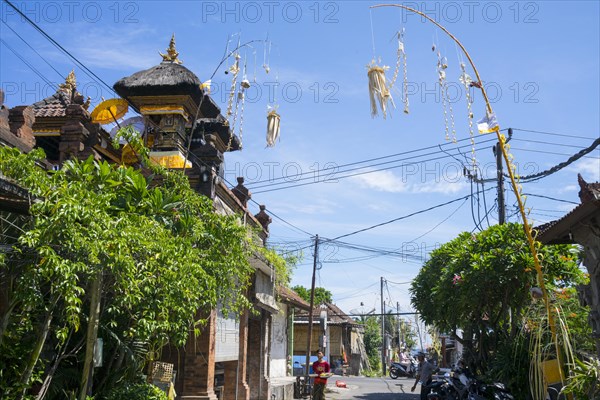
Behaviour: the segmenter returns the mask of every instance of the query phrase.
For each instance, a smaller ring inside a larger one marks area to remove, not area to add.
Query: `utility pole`
[[[401,322],[399,315],[396,316],[397,320],[398,336],[398,348],[400,349],[402,346],[402,344],[404,341],[401,334],[401,325],[400,320]],[[400,312],[399,302],[397,302],[397,314],[401,313]]]
[[[382,359],[382,370],[384,377],[386,374],[386,354],[385,331],[385,314],[383,294],[384,277],[381,277],[381,320],[382,342],[381,361]]]
[[[310,369],[310,357],[311,349],[312,329],[314,301],[315,281],[316,271],[318,256],[318,250],[319,238],[317,234],[315,238],[314,253],[314,257],[312,279],[311,287],[310,304],[310,308],[308,317],[307,338],[306,368],[306,382],[308,382],[309,373]]]
[[[500,149],[501,143],[497,142],[493,149],[494,153],[496,157],[497,175],[497,192],[498,212],[498,216],[499,224],[504,224],[506,216],[504,194],[503,164],[502,161],[502,150]],[[512,136],[512,128],[508,128],[509,141]]]
[[[422,341],[421,332],[420,328],[417,314],[415,314],[415,321],[417,329],[417,331],[419,339],[420,347],[421,351],[423,351],[423,345]]]

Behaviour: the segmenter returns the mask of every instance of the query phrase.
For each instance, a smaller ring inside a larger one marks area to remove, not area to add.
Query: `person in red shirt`
[[[325,400],[325,388],[327,383],[327,379],[330,375],[330,366],[328,362],[323,360],[323,352],[319,351],[317,354],[318,359],[312,364],[313,373],[318,374],[318,376],[314,378],[312,400]]]

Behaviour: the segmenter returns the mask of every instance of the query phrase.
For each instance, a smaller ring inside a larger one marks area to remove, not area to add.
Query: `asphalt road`
[[[335,375],[328,379],[326,399],[331,400],[343,400],[352,399],[375,400],[419,400],[420,386],[417,387],[414,393],[409,392],[414,383],[414,379],[400,378],[394,380],[388,377],[382,378],[352,377],[343,377]],[[346,383],[347,388],[342,388],[336,387],[336,381],[342,381]]]

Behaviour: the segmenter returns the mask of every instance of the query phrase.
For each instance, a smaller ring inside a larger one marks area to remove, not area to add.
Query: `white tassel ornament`
[[[266,138],[268,147],[274,147],[275,143],[279,139],[280,131],[280,116],[274,108],[268,112],[267,117],[267,133]]]

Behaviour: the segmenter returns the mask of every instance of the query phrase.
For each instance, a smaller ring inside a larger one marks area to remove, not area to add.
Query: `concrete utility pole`
[[[386,374],[386,360],[385,325],[385,314],[383,294],[384,277],[381,277],[381,320],[382,342],[381,354],[382,366],[382,370],[384,377]]]
[[[314,254],[314,258],[312,278],[311,288],[310,303],[310,308],[308,317],[307,340],[306,366],[306,373],[307,383],[310,369],[310,356],[311,350],[312,328],[313,316],[312,316],[314,305],[314,301],[315,281],[316,271],[318,256],[318,250],[319,238],[317,234],[315,238]]]
[[[397,316],[397,321],[398,339],[398,348],[400,349],[402,346],[402,344],[404,341],[401,334],[401,324],[399,316]],[[397,302],[397,314],[401,313],[400,312],[399,302]]]
[[[502,161],[502,152],[500,148],[501,144],[498,141],[493,148],[494,153],[496,157],[497,173],[497,192],[498,212],[498,216],[499,224],[504,224],[506,216],[504,194],[503,164]],[[512,128],[508,129],[509,141],[512,136]]]

